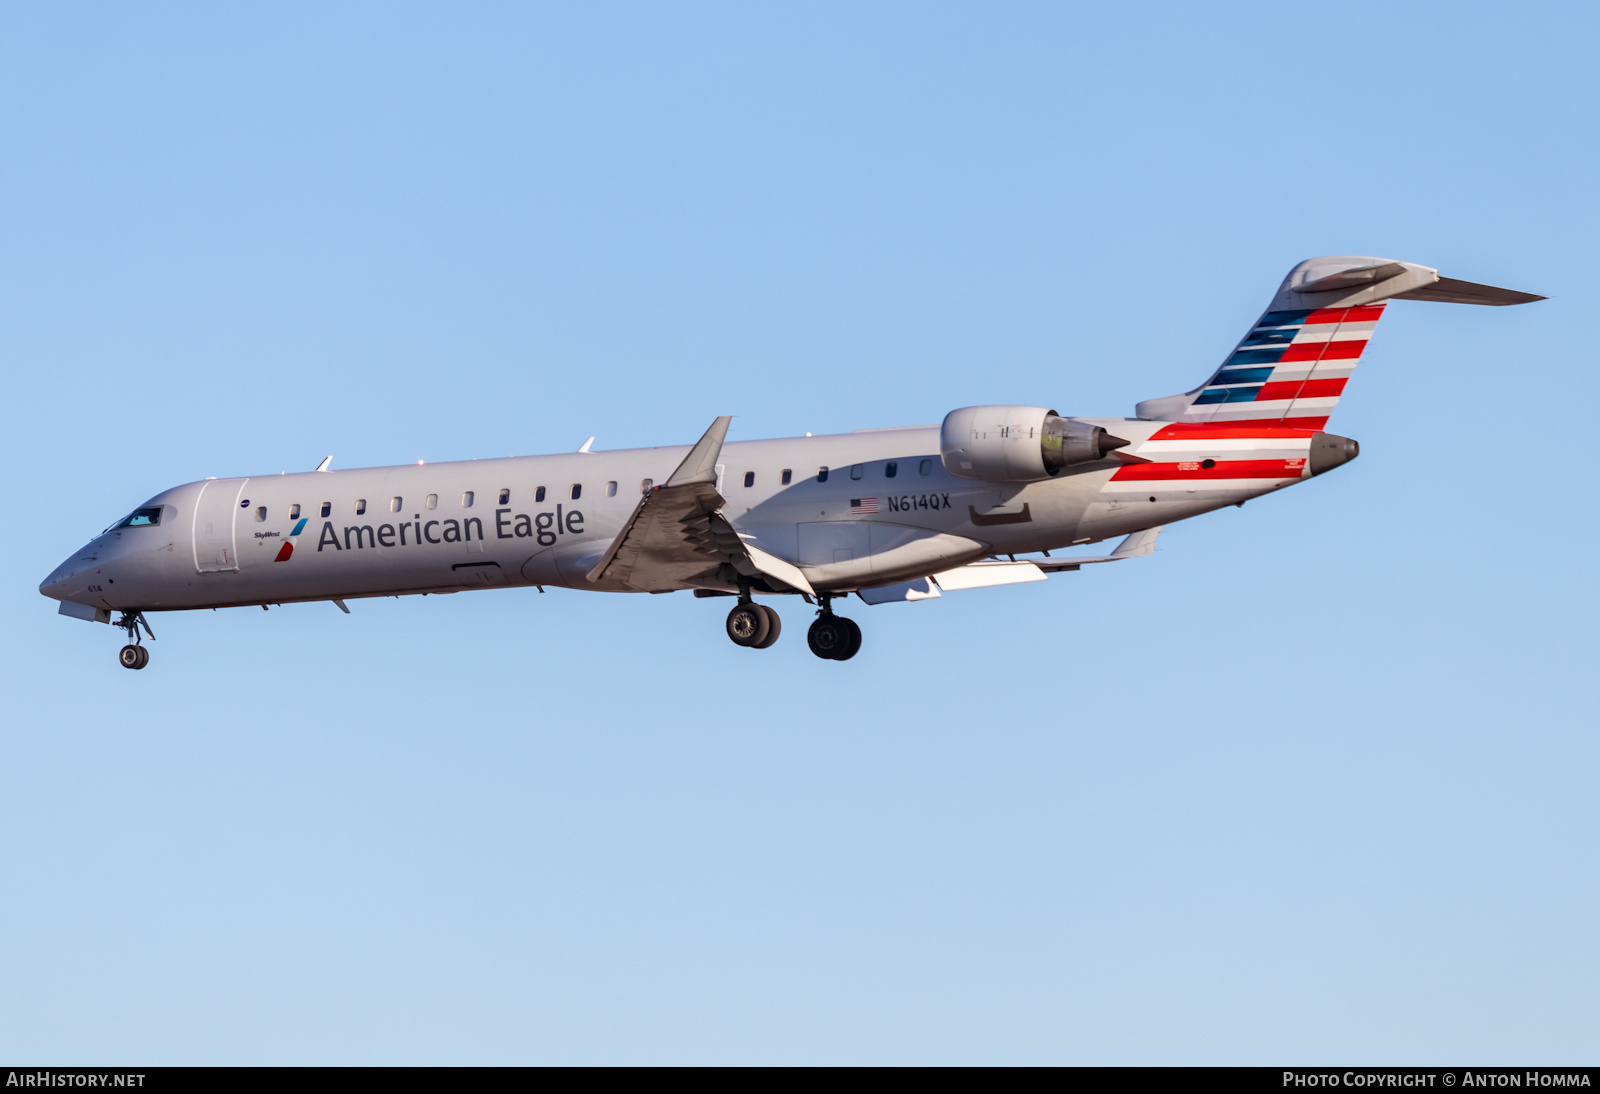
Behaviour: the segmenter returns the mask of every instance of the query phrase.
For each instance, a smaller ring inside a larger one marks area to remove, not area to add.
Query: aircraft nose
[[[58,600],[68,599],[73,591],[80,587],[81,583],[73,581],[75,568],[72,562],[87,551],[87,547],[77,552],[55,568],[39,587],[40,594]]]

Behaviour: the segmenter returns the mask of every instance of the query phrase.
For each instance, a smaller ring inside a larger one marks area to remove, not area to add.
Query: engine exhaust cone
[[[1128,446],[1131,442],[1125,439],[1117,437],[1108,433],[1103,433],[1100,439],[1099,447],[1102,455],[1117,449]]]

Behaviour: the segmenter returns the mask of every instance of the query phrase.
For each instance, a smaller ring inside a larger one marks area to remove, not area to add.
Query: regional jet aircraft
[[[328,600],[346,612],[353,598],[526,586],[736,598],[725,623],[734,644],[761,649],[778,641],[780,615],[755,597],[796,597],[814,612],[807,643],[818,658],[848,661],[862,645],[859,625],[834,611],[835,601],[853,594],[869,605],[932,599],[956,590],[1045,580],[1048,574],[1151,554],[1161,526],[1301,483],[1355,458],[1359,445],[1324,428],[1390,299],[1509,306],[1543,297],[1447,278],[1421,265],[1371,257],[1312,258],[1293,268],[1262,315],[1207,381],[1183,394],[1140,402],[1133,418],[1065,417],[1043,406],[971,406],[949,412],[941,426],[871,429],[841,435],[726,442],[730,418],[720,416],[694,445],[538,456],[335,471],[326,458],[314,472],[194,481],[154,496],[69,557],[40,586],[68,617],[114,624],[128,635],[119,662],[132,670],[148,664],[149,612]],[[1050,553],[1125,536],[1107,555]]]

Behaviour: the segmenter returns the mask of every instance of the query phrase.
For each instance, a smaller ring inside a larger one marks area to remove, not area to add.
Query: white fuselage
[[[162,510],[159,524],[111,529],[68,558],[40,587],[47,596],[110,610],[172,610],[537,584],[607,590],[585,577],[632,515],[647,480],[660,485],[684,458],[689,446],[664,447],[206,480],[168,489],[145,504]],[[1052,479],[1029,483],[993,483],[955,477],[941,463],[938,426],[726,443],[717,462],[724,514],[746,541],[801,568],[817,592],[842,592],[912,579],[989,556],[1064,548],[1137,531],[1247,500],[1308,477],[1308,436],[1151,440],[1170,423],[1090,418],[1132,443],[1115,457],[1067,469]],[[1202,460],[1255,466],[1250,478],[1220,478],[1199,470]],[[1140,466],[1172,467],[1160,475],[1129,475]],[[1276,477],[1260,475],[1261,463],[1283,468]]]

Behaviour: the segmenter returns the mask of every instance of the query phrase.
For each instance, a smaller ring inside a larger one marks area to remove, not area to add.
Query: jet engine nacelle
[[[1067,466],[1101,460],[1107,453],[1130,443],[1107,433],[1104,428],[1057,415],[1052,409],[1024,406],[980,406],[957,409],[946,416],[941,429],[941,459],[946,470],[957,477],[997,482],[1028,482],[1050,478]]]

